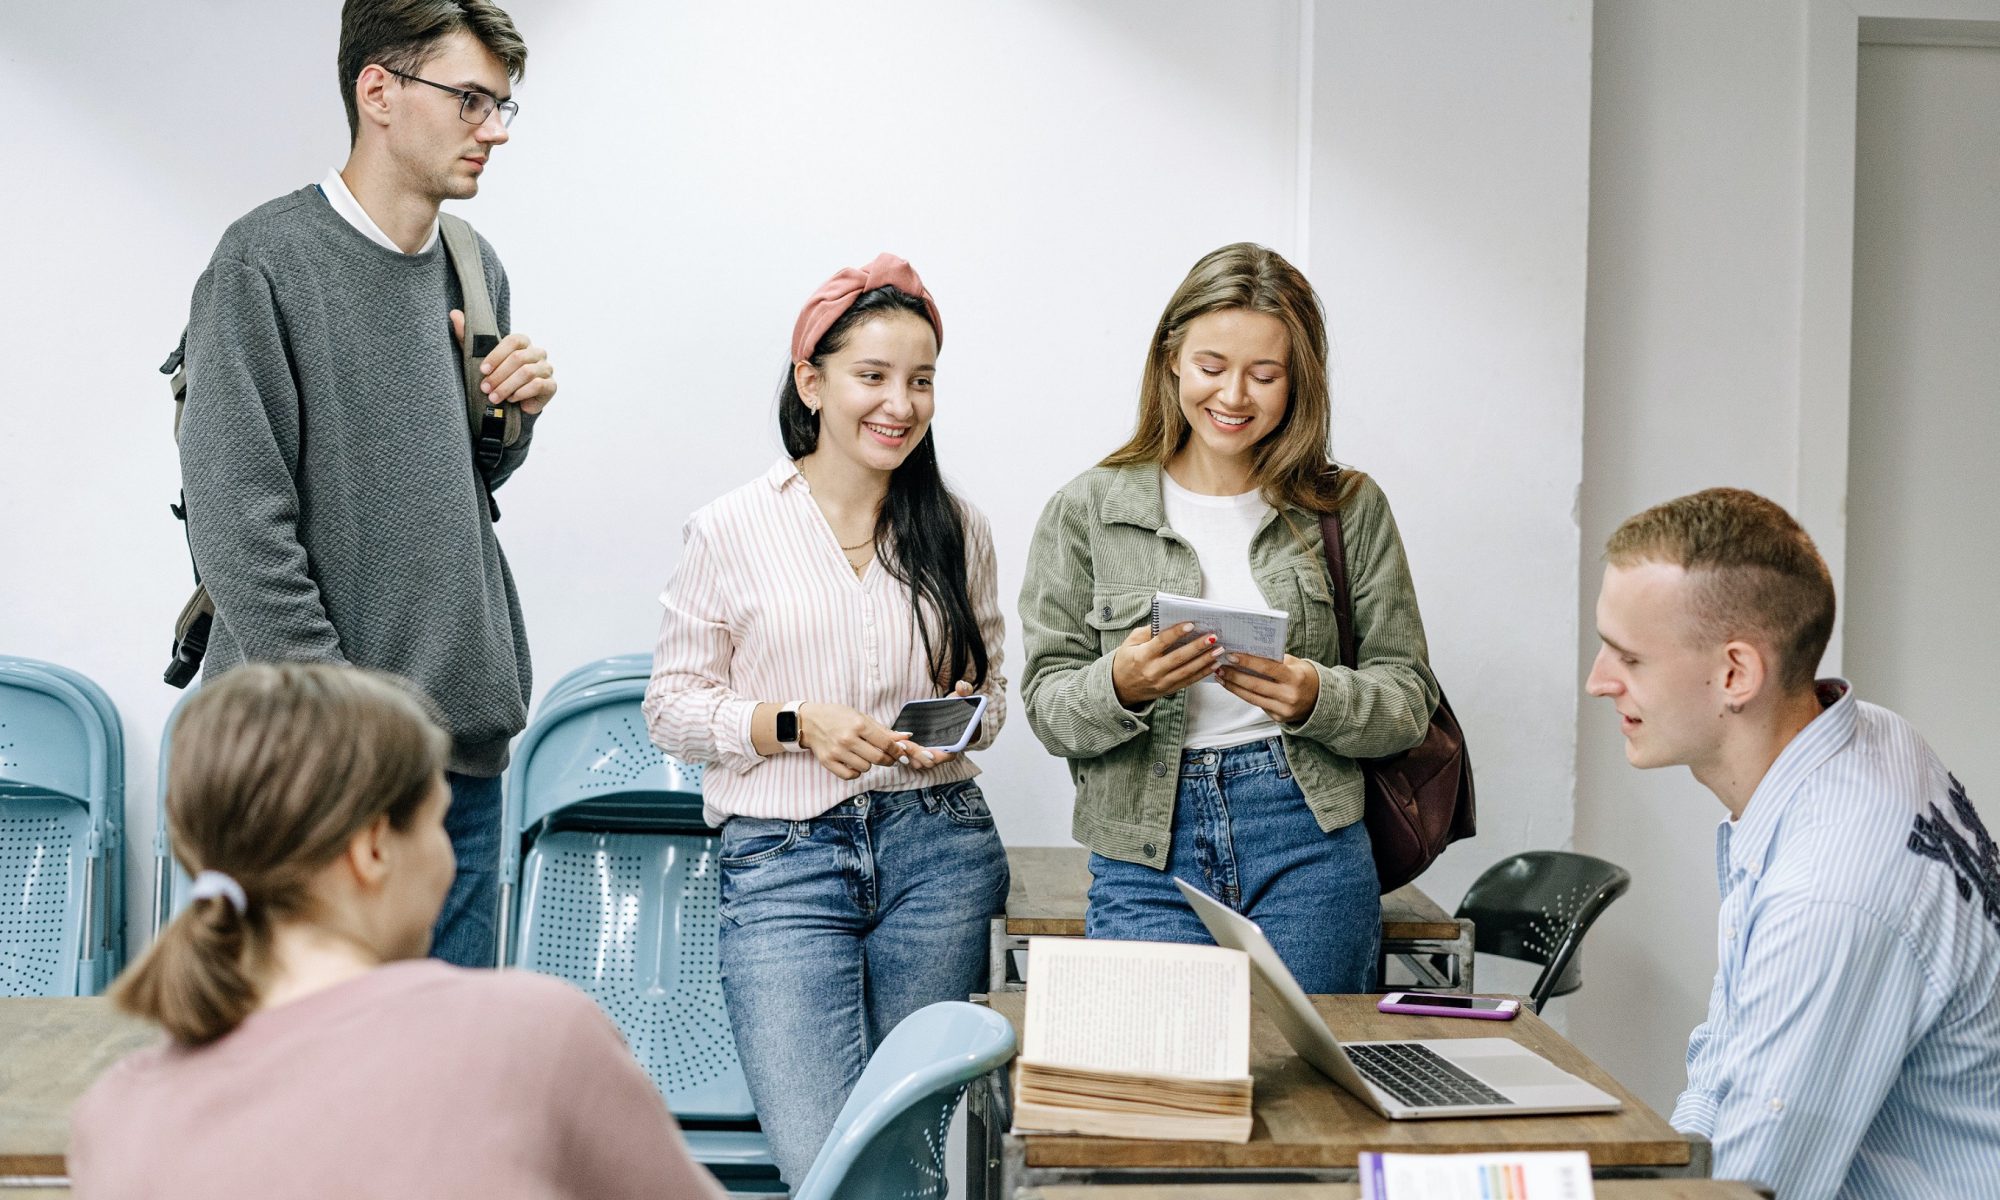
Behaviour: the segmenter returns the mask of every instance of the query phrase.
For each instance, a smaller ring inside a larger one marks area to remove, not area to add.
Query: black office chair
[[[1586,855],[1557,851],[1533,851],[1514,855],[1490,867],[1470,886],[1455,915],[1475,922],[1475,950],[1538,964],[1544,967],[1530,994],[1529,1003],[1538,1014],[1549,998],[1574,992],[1581,986],[1578,951],[1585,932],[1609,904],[1629,888],[1630,874],[1614,864]]]

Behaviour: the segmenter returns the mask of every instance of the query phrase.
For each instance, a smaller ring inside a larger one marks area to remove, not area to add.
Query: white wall
[[[1197,256],[1227,240],[1254,239],[1308,259],[1333,319],[1340,454],[1378,474],[1395,500],[1417,573],[1438,662],[1479,749],[1485,834],[1438,869],[1433,890],[1450,905],[1474,868],[1508,850],[1565,838],[1574,698],[1553,648],[1575,642],[1571,496],[1577,477],[1590,12],[1582,0],[1513,5],[1321,3],[1308,22],[1293,0],[1215,6],[1195,0],[1040,0],[981,7],[917,3],[708,5],[521,0],[511,7],[533,49],[514,134],[465,212],[494,242],[511,272],[517,326],[550,347],[565,384],[527,468],[506,488],[501,532],[520,584],[542,682],[593,656],[648,647],[685,512],[764,467],[777,452],[771,403],[795,306],[831,269],[891,248],[915,261],[941,299],[947,327],[937,426],[947,474],[993,517],[1010,611],[1034,518],[1049,493],[1125,436],[1145,342],[1168,294]],[[0,319],[19,348],[0,450],[0,501],[22,517],[0,526],[0,649],[72,663],[106,685],[128,726],[133,894],[148,883],[155,745],[175,694],[157,681],[188,568],[166,504],[177,484],[163,383],[151,372],[178,336],[191,286],[224,224],[264,199],[318,177],[345,154],[345,129],[333,75],[336,9],[223,0],[170,8],[130,1],[91,7],[0,4],[0,107],[29,118],[0,123],[0,226],[10,229]],[[1020,845],[1067,842],[1070,783],[1018,718],[982,760],[1005,838]],[[1473,502],[1444,480],[1487,484]]]
[[[1594,610],[1604,540],[1623,518],[1655,503],[1711,485],[1741,486],[1793,504],[1798,376],[1804,5],[1716,0],[1638,3],[1605,0],[1597,5],[1592,123],[1590,262],[1581,533],[1580,632],[1573,683],[1579,686],[1597,649]],[[1682,768],[1637,772],[1626,764],[1615,722],[1604,701],[1585,700],[1578,717],[1575,849],[1617,862],[1635,876],[1631,891],[1607,911],[1585,949],[1584,988],[1570,1000],[1570,1033],[1616,1076],[1664,1112],[1683,1085],[1685,1035],[1702,1017],[1714,968],[1714,826],[1726,810]]]
[[[1990,827],[2000,822],[2000,778],[1989,753],[1993,704],[1974,702],[2000,673],[2000,645],[1988,608],[2000,586],[2000,543],[1987,520],[2000,509],[2000,482],[1989,465],[2000,438],[2000,291],[2000,197],[1990,171],[2000,160],[2000,48],[1870,45],[1860,49],[1856,190],[1853,433],[1850,445],[1847,671],[1861,695],[1910,719],[1964,784]]]
[[[1564,846],[1571,834],[1576,686],[1570,675],[1577,580],[1575,498],[1582,470],[1583,334],[1589,170],[1591,11],[1585,0],[1485,5],[1436,0],[1389,5],[1363,0],[1317,5],[1312,122],[1311,274],[1327,303],[1334,354],[1334,444],[1337,456],[1375,474],[1393,502],[1411,559],[1435,667],[1466,733],[1479,787],[1479,837],[1448,850],[1422,885],[1449,907],[1484,866],[1521,849]]]

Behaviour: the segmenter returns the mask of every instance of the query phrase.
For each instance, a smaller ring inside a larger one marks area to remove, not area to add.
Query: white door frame
[[[1802,244],[1797,441],[1795,448],[1796,514],[1826,557],[1837,590],[1844,595],[1849,422],[1851,401],[1855,164],[1859,46],[1864,43],[2000,46],[2000,0],[1809,0],[1806,15]],[[1838,674],[1842,661],[1843,628],[1837,624],[1823,670]]]

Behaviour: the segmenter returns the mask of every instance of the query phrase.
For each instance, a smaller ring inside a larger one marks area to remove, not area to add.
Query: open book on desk
[[[1151,1139],[1244,1142],[1250,1136],[1252,1084],[1249,1072],[1249,959],[1242,951],[1210,946],[1061,938],[1030,938],[1023,1039],[1015,1070],[1015,1131],[1062,1132]]]

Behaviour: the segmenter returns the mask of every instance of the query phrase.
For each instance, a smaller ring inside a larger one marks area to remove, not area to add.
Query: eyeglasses
[[[484,124],[497,108],[503,128],[509,126],[519,110],[518,104],[513,100],[498,101],[490,94],[480,91],[452,87],[399,71],[386,69],[388,73],[404,80],[421,83],[460,97],[460,119],[464,122],[476,126]]]

